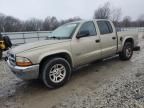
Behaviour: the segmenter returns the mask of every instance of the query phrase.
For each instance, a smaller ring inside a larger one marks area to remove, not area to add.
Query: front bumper
[[[14,66],[10,64],[9,60],[7,60],[7,63],[12,72],[19,78],[23,80],[29,80],[34,79],[38,79],[39,75],[39,65],[34,65],[26,67],[24,67]]]

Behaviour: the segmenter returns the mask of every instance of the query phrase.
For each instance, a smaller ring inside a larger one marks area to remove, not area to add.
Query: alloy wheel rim
[[[51,81],[55,83],[59,83],[64,80],[64,79],[66,75],[66,70],[65,66],[64,66],[61,64],[56,64],[53,66],[52,67],[50,70],[49,76]]]
[[[132,52],[130,47],[129,46],[126,50],[126,56],[129,57],[131,56]]]

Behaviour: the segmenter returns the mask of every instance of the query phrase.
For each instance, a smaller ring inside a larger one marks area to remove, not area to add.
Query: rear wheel
[[[71,68],[69,62],[62,58],[52,58],[54,59],[47,60],[44,64],[42,71],[42,76],[41,76],[44,83],[48,88],[57,88],[63,86],[69,79],[71,75]]]
[[[127,60],[131,59],[131,58],[133,54],[133,44],[130,42],[126,42],[124,45],[122,52],[119,54],[120,59],[123,60]]]

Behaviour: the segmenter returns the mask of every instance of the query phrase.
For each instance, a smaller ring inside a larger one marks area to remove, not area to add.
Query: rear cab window
[[[97,21],[98,26],[100,31],[100,34],[105,35],[103,34],[108,34],[113,33],[113,29],[109,21]]]

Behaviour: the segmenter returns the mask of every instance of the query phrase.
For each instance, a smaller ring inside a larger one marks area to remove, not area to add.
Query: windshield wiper
[[[69,37],[59,37],[53,36],[51,37],[46,38],[49,39],[59,39],[57,40],[64,39],[69,39]]]
[[[61,39],[61,37],[51,36],[53,37],[48,37],[48,39]]]

